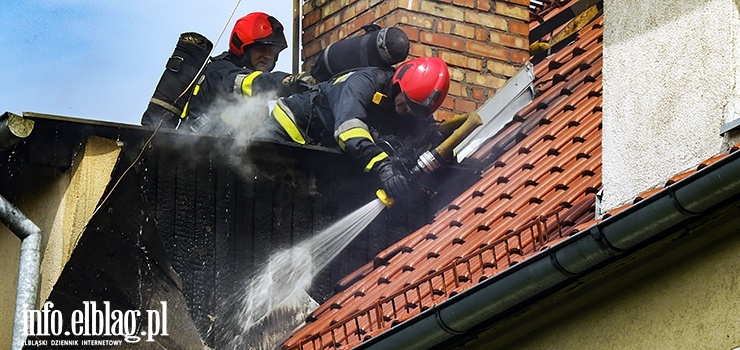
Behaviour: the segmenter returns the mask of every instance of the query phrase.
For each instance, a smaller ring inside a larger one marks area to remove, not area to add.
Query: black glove
[[[408,179],[402,174],[402,172],[395,168],[389,160],[385,160],[379,164],[377,173],[379,178],[383,184],[383,187],[391,198],[397,199],[409,189]]]

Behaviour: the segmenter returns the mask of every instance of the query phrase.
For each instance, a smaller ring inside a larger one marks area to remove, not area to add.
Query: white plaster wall
[[[739,63],[734,66],[735,85],[734,86],[732,99],[725,111],[725,123],[740,119],[740,0],[735,0],[735,10],[731,15],[733,39],[732,45],[733,55],[733,61]],[[726,144],[726,148],[738,143],[740,143],[740,130],[725,134]]]
[[[605,0],[603,135],[603,206],[605,210],[630,201],[640,192],[662,185],[672,175],[696,166],[701,161],[723,151],[726,143],[719,134],[720,127],[726,122],[728,106],[739,95],[737,91],[739,55],[737,49],[738,0],[690,0],[674,1],[652,0]]]

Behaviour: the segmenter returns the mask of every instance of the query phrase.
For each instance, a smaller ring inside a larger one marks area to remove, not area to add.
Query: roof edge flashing
[[[535,78],[534,71],[534,67],[531,62],[527,62],[502,88],[477,111],[483,121],[483,125],[475,130],[456,147],[454,149],[454,153],[457,157],[457,161],[461,162],[466,158],[472,155],[483,143],[503,129],[503,127],[512,120],[515,114],[534,99],[534,91],[532,86]]]

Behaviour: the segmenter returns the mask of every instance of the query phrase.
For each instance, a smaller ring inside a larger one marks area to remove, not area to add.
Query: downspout
[[[301,24],[300,17],[300,0],[294,0],[293,3],[293,41],[292,64],[292,73],[295,75],[299,73],[299,69],[300,35],[300,29]]]
[[[355,349],[429,349],[468,331],[485,321],[503,317],[507,311],[573,278],[584,275],[588,270],[659,235],[693,217],[703,215],[714,206],[740,194],[740,151],[736,151],[725,158],[670,186],[656,194],[544,251],[475,286],[359,345]]]
[[[24,321],[24,311],[36,309],[40,280],[40,266],[42,257],[41,248],[42,233],[39,227],[30,220],[13,205],[2,196],[0,196],[0,221],[10,229],[21,241],[19,268],[17,282],[16,301],[11,349],[16,350],[22,349],[25,338]]]

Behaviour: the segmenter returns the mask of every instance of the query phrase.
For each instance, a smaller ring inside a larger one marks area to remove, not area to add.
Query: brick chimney
[[[489,0],[443,0],[439,1],[419,0],[308,0],[303,3],[303,49],[304,69],[309,69],[321,49],[345,37],[361,34],[363,25],[373,23],[385,27],[396,26],[405,31],[411,41],[409,58],[424,56],[440,57],[448,64],[452,81],[447,99],[435,116],[440,121],[459,113],[475,111],[494,95],[529,59],[528,0],[493,1]]]

